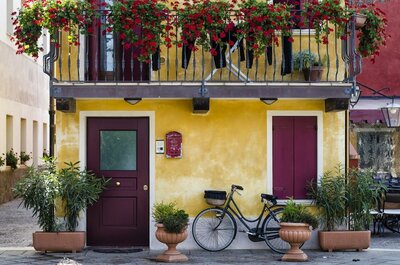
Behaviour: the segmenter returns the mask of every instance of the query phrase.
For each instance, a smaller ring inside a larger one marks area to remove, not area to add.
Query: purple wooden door
[[[305,199],[307,192],[307,185],[310,180],[317,177],[317,117],[305,117],[299,116],[293,117],[279,116],[273,118],[273,193],[281,199],[285,199],[288,197],[292,197],[296,199]]]
[[[111,178],[108,186],[97,203],[88,209],[87,218],[87,241],[89,246],[147,246],[149,242],[149,196],[147,187],[149,183],[149,123],[147,118],[135,118],[125,117],[107,118],[88,118],[87,123],[87,167],[97,175]]]

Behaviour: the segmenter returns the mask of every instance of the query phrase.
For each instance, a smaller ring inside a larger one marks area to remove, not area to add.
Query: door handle
[[[116,183],[115,181],[116,186],[120,186],[121,184],[121,183],[117,181]]]
[[[144,191],[147,191],[148,189],[148,185],[144,185],[143,188]]]

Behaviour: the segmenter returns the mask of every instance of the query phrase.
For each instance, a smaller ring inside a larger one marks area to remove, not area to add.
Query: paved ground
[[[92,265],[115,264],[159,264],[153,259],[161,252],[145,250],[137,253],[110,254],[98,253],[87,249],[80,253],[73,254],[69,253],[43,253],[35,252],[31,247],[32,238],[30,234],[38,229],[36,222],[31,216],[31,212],[18,207],[20,200],[15,200],[0,206],[0,265],[29,264],[36,264],[40,265],[57,264],[61,265],[68,264],[88,264]],[[354,251],[328,253],[315,250],[305,250],[309,257],[309,261],[305,264],[357,264],[361,265],[368,264],[396,265],[400,264],[400,235],[389,232],[379,236],[373,236],[370,249],[360,252],[352,252]],[[275,254],[266,249],[264,250],[226,250],[221,252],[215,253],[199,250],[181,251],[189,257],[189,262],[183,263],[184,264],[287,264],[279,260],[281,255]]]

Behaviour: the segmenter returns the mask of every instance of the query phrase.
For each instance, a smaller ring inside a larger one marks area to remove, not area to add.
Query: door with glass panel
[[[103,176],[111,179],[107,187],[96,204],[87,209],[87,241],[89,246],[147,246],[149,242],[149,195],[148,191],[149,179],[149,125],[148,118],[112,117],[95,117],[87,119],[87,167],[98,176]]]

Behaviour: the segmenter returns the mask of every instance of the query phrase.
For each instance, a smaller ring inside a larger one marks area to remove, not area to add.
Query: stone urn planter
[[[311,237],[311,232],[309,224],[301,223],[291,223],[281,222],[280,225],[279,235],[281,239],[289,243],[291,247],[287,252],[282,258],[282,261],[307,261],[308,257],[300,248],[301,245]]]
[[[165,262],[179,262],[188,261],[187,257],[176,250],[177,244],[178,244],[184,241],[188,236],[187,228],[186,228],[180,233],[172,233],[166,232],[163,224],[156,224],[157,228],[156,233],[156,238],[161,242],[166,244],[168,248],[164,253],[156,257],[157,262],[158,261]]]

